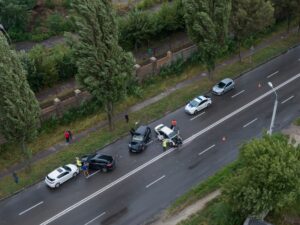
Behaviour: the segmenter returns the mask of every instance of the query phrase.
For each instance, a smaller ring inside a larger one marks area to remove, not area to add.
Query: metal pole
[[[278,103],[278,97],[276,92],[274,88],[272,86],[272,89],[275,95],[276,96],[273,110],[271,122],[269,131],[269,135],[272,135],[273,130],[274,126],[274,122],[275,120],[276,114]]]

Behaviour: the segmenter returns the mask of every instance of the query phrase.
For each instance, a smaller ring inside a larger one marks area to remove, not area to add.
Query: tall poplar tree
[[[233,34],[235,39],[238,43],[239,49],[239,56],[241,61],[241,44],[243,40],[253,33],[261,31],[265,28],[273,23],[274,19],[273,20],[274,9],[270,1],[262,0],[232,0],[231,26]]]
[[[30,87],[26,78],[26,74],[18,57],[15,51],[11,50],[4,36],[0,33],[0,111],[0,133],[5,137],[7,141],[19,144],[21,149],[30,160],[31,152],[27,147],[27,143],[33,139],[37,133],[37,129],[39,125],[40,110],[38,101],[36,100],[35,96]]]
[[[192,40],[196,43],[198,47],[201,52],[202,58],[205,63],[210,76],[213,70],[214,70],[217,57],[218,57],[219,51],[223,46],[227,33],[231,8],[231,0],[183,0],[183,3],[185,11],[185,15],[184,15],[188,33]]]
[[[75,49],[75,55],[78,68],[77,80],[100,102],[104,105],[107,114],[110,127],[112,130],[113,126],[114,103],[123,98],[126,94],[129,82],[132,78],[133,70],[133,59],[132,54],[126,52],[118,45],[118,28],[115,13],[112,7],[111,0],[74,0],[73,4],[75,22],[77,27],[77,32],[78,36],[77,40],[73,45]]]

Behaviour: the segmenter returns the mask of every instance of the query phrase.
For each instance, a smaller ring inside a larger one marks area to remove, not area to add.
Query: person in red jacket
[[[69,143],[70,139],[70,133],[67,131],[66,130],[64,134],[66,142],[67,143]]]

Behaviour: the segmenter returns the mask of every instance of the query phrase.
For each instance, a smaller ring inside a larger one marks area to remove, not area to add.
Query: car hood
[[[219,93],[223,91],[224,89],[225,88],[221,88],[217,85],[216,84],[213,88],[213,91],[217,93]]]
[[[189,102],[185,107],[185,110],[190,111],[190,110],[194,110],[196,108],[192,106],[191,106]]]
[[[135,149],[139,149],[140,145],[141,147],[141,142],[130,142],[129,145],[130,148]]]

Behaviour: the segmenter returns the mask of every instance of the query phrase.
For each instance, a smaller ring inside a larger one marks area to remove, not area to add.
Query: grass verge
[[[214,75],[214,82],[204,78],[183,89],[178,90],[166,98],[143,109],[143,113],[139,112],[132,113],[130,116],[130,121],[140,121],[144,123],[160,118],[168,112],[175,110],[185,104],[187,100],[200,93],[206,92],[218,80],[224,77],[234,77],[241,73],[251,69],[273,57],[285,51],[299,42],[297,35],[293,34],[286,38],[278,41],[270,46],[259,51],[252,56],[252,60],[246,60],[225,66],[217,69]],[[19,172],[20,182],[17,186],[11,177],[5,177],[0,182],[0,198],[7,196],[24,187],[34,183],[43,178],[45,174],[62,164],[74,161],[74,157],[80,155],[92,152],[117,139],[121,136],[128,133],[129,127],[122,121],[116,125],[115,131],[110,132],[105,128],[99,131],[92,133],[87,137],[78,142],[69,146],[65,150],[33,164],[30,171],[26,170]],[[165,78],[157,76],[152,82],[145,87],[141,98],[131,97],[116,107],[116,113],[122,112],[138,102],[156,95],[169,88],[179,82],[198,75],[204,68],[200,65],[191,65],[186,68],[184,72],[177,76]],[[34,154],[63,140],[63,131],[68,128],[77,133],[86,129],[106,119],[105,113],[100,113],[90,116],[80,121],[75,121],[67,127],[63,125],[50,134],[43,134],[33,143],[29,146],[32,150]],[[20,163],[21,157],[17,148],[12,148],[11,151],[7,151],[1,155],[0,164],[0,171],[14,163]]]
[[[229,177],[236,168],[237,167],[237,163],[236,162],[227,166],[220,171],[215,174],[202,183],[194,187],[186,193],[178,198],[168,209],[167,212],[168,216],[174,215],[186,207],[192,204],[206,195],[220,188],[224,180]]]

